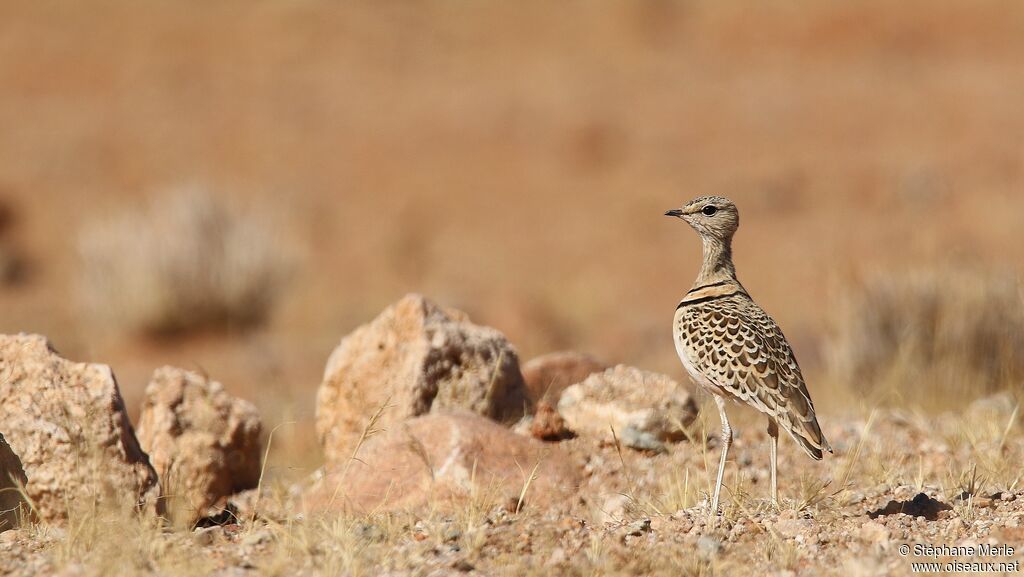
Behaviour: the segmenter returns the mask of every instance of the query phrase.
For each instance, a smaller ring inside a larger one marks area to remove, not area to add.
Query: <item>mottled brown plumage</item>
[[[674,339],[679,357],[694,381],[715,395],[723,425],[723,449],[712,507],[716,512],[725,464],[732,434],[725,412],[724,398],[744,403],[768,415],[771,446],[772,501],[777,503],[776,452],[778,428],[785,429],[812,458],[821,459],[823,451],[832,451],[821,431],[797,361],[780,328],[752,299],[737,279],[731,256],[731,240],[739,224],[738,210],[727,198],[710,196],[693,200],[682,209],[670,211],[666,215],[682,218],[700,234],[704,247],[703,265],[694,285],[677,307],[673,325]]]

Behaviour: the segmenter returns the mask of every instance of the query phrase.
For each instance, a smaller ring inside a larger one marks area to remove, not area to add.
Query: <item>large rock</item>
[[[138,427],[139,441],[159,475],[165,492],[171,496],[172,511],[177,513],[178,503],[183,503],[192,520],[207,513],[211,507],[222,506],[229,495],[257,486],[260,474],[262,425],[257,410],[251,403],[228,394],[220,384],[194,372],[164,366],[156,371],[146,389]]]
[[[351,453],[360,434],[380,407],[388,404],[375,426],[385,428],[402,419],[446,409],[462,409],[505,422],[513,422],[522,416],[528,403],[516,352],[501,333],[493,329],[472,324],[464,313],[441,307],[419,295],[409,295],[387,309],[373,321],[344,338],[329,359],[317,399],[317,430],[329,464],[346,459]]]
[[[579,471],[565,451],[515,433],[488,418],[461,411],[453,413],[437,413],[410,419],[372,438],[361,447],[355,459],[330,466],[304,498],[303,508],[308,511],[343,510],[364,513],[372,511],[403,510],[448,504],[465,509],[467,498],[481,499],[486,507],[518,500],[527,479],[536,466],[535,478],[530,484],[524,501],[531,506],[548,506],[563,502],[576,491],[580,481]]]
[[[562,394],[558,409],[568,425],[575,432],[612,440],[612,427],[622,443],[637,449],[657,450],[662,442],[684,440],[685,430],[696,418],[698,410],[689,391],[667,376],[622,365],[594,374],[581,383],[568,387]]]
[[[157,476],[139,445],[125,409],[114,375],[106,365],[76,363],[60,358],[44,337],[30,335],[0,336],[0,423],[10,446],[20,459],[27,477],[26,491],[39,518],[46,522],[67,517],[69,505],[99,502],[114,506],[144,506],[156,511],[159,506]]]
[[[570,351],[549,353],[533,359],[523,365],[522,372],[530,399],[535,403],[543,399],[556,406],[564,389],[582,381],[592,374],[607,369],[607,365],[586,354]]]
[[[27,478],[24,472],[22,464],[19,458],[13,451],[1,433],[0,436],[0,532],[17,527],[23,516],[29,512],[23,497],[22,491],[27,482]]]

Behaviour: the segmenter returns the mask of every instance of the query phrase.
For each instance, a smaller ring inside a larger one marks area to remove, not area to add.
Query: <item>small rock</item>
[[[537,405],[536,413],[533,417],[530,427],[530,433],[532,437],[540,440],[549,442],[572,438],[574,435],[566,426],[564,419],[551,404],[546,401],[540,401]]]
[[[651,531],[651,519],[647,518],[635,521],[626,527],[626,536],[640,536]]]
[[[667,451],[666,445],[656,438],[652,433],[638,430],[630,426],[625,428],[619,433],[618,437],[622,445],[641,451],[646,451],[654,453],[663,453]]]
[[[316,427],[329,464],[343,464],[350,456],[357,440],[372,416],[387,404],[374,426],[379,429],[389,429],[403,419],[443,410],[464,410],[511,424],[524,415],[530,404],[520,370],[516,351],[498,330],[472,324],[463,312],[443,308],[415,293],[389,307],[375,319],[344,338],[331,355],[317,396]]]
[[[165,485],[164,491],[172,496],[172,504],[182,502],[193,521],[234,493],[255,488],[260,476],[262,452],[260,438],[262,427],[257,410],[250,402],[229,395],[221,384],[196,373],[171,367],[163,367],[156,371],[146,389],[138,427],[138,438]]]
[[[254,531],[248,533],[242,538],[240,542],[242,545],[252,547],[262,545],[267,543],[271,543],[274,539],[273,533],[267,529],[262,529]]]
[[[792,538],[797,538],[813,530],[813,521],[806,519],[783,519],[776,522],[773,527],[781,536]]]
[[[698,553],[702,558],[709,559],[717,556],[722,549],[722,541],[716,538],[708,535],[702,535],[697,542],[697,547]]]
[[[207,546],[211,545],[223,535],[223,528],[219,526],[214,526],[212,527],[208,527],[196,529],[193,533],[193,539],[199,546]]]
[[[603,372],[593,374],[581,383],[568,387],[563,393],[557,408],[570,428],[580,434],[584,433],[608,440],[612,438],[612,428],[625,444],[643,450],[651,450],[651,439],[662,442],[685,440],[685,430],[697,416],[697,407],[687,390],[667,376],[620,365]]]
[[[554,352],[532,359],[521,367],[529,398],[535,403],[545,400],[556,406],[565,388],[583,381],[593,373],[604,371],[608,366],[589,355],[576,352]]]
[[[990,497],[980,496],[976,496],[973,500],[973,506],[977,508],[992,508],[996,502]]]
[[[862,524],[857,530],[857,537],[867,543],[875,545],[884,549],[888,547],[891,541],[889,529],[876,521],[869,521]]]

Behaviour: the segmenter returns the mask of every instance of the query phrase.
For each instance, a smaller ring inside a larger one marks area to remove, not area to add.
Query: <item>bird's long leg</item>
[[[773,419],[769,418],[769,422],[767,431],[770,439],[770,464],[771,486],[771,503],[773,507],[778,508],[777,479],[777,456],[778,438],[779,434],[777,422]]]
[[[711,506],[711,511],[712,515],[718,515],[718,509],[720,492],[723,482],[724,473],[728,452],[732,442],[732,430],[729,424],[725,409],[725,400],[718,395],[714,395],[715,400],[719,410],[722,427],[722,449],[715,488]]]

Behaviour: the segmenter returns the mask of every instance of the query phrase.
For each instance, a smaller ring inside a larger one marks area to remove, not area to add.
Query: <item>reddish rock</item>
[[[607,369],[607,365],[586,354],[571,351],[550,353],[533,359],[523,365],[522,371],[529,397],[535,403],[543,399],[548,401],[553,405],[557,405],[563,390],[568,387],[583,381],[592,374]]]
[[[520,418],[529,404],[519,367],[517,353],[499,331],[471,324],[464,313],[443,308],[419,295],[409,295],[387,309],[374,320],[345,337],[330,357],[317,398],[317,429],[328,463],[341,462],[349,456],[363,430],[380,407],[388,404],[376,426],[388,428],[403,419],[440,410],[466,410],[510,424]]]
[[[143,506],[157,512],[159,491],[156,474],[139,445],[123,404],[116,380],[108,366],[95,364],[75,363],[61,358],[41,335],[0,336],[0,419],[7,442],[21,461],[27,480],[26,491],[40,520],[57,521],[67,517],[69,504],[97,502],[112,506]]]
[[[408,509],[454,502],[463,509],[467,498],[485,499],[488,505],[496,506],[519,497],[527,478],[536,466],[536,477],[530,484],[525,500],[533,505],[548,506],[562,502],[574,493],[580,481],[578,469],[566,453],[555,447],[515,433],[489,419],[468,412],[428,414],[393,426],[386,432],[373,437],[361,447],[356,460],[328,467],[326,472],[304,496],[304,509],[308,511],[343,510],[359,512]]]
[[[251,403],[228,394],[221,384],[196,373],[170,367],[163,367],[155,372],[146,390],[138,427],[138,439],[158,472],[175,514],[182,505],[192,521],[206,514],[211,507],[223,504],[225,498],[235,493],[256,487],[259,480],[262,451],[260,439],[262,427],[258,412]]]
[[[557,441],[573,437],[574,433],[567,428],[564,420],[554,407],[546,401],[541,401],[537,406],[537,408],[530,424],[530,433],[532,437],[544,441]]]

